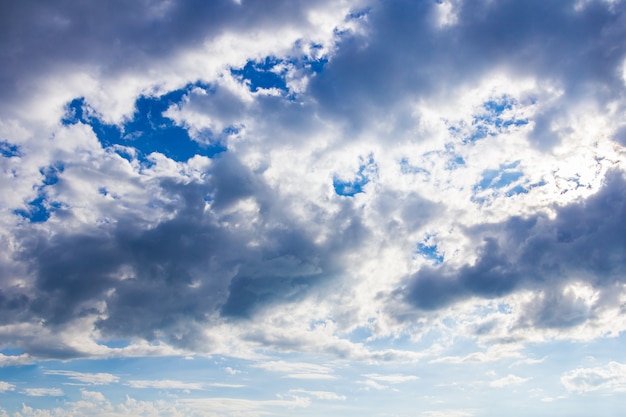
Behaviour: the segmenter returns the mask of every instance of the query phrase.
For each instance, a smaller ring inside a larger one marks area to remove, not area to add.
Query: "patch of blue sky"
[[[490,100],[484,103],[483,102],[483,107],[489,112],[496,115],[500,115],[506,110],[512,109],[515,103],[514,99],[506,95],[494,100]]]
[[[477,113],[475,113],[469,126],[465,123],[452,124],[447,128],[451,134],[456,137],[461,137],[462,142],[466,144],[480,140],[489,137],[496,136],[501,133],[508,131],[513,127],[519,127],[528,124],[529,120],[525,118],[518,118],[515,114],[515,110],[518,104],[516,100],[506,95],[484,102]]]
[[[501,189],[515,182],[524,176],[524,172],[513,170],[519,165],[519,161],[516,161],[510,164],[503,164],[497,169],[488,169],[483,171],[482,173],[480,182],[475,186],[475,189],[480,189],[484,190],[489,189]]]
[[[60,174],[64,171],[64,164],[59,162],[56,164],[46,167],[40,169],[40,173],[44,176],[42,182],[38,189],[38,195],[32,200],[27,203],[27,207],[23,209],[17,209],[12,212],[30,221],[30,223],[43,223],[49,219],[52,211],[61,207],[61,205],[57,202],[51,202],[47,200],[45,187],[53,185],[58,183]]]
[[[304,66],[308,69],[313,73],[317,74],[322,72],[325,67],[328,63],[329,62],[327,57],[322,57],[318,59],[308,59],[304,61]]]
[[[7,141],[0,141],[0,154],[2,157],[9,158],[14,157],[18,157],[22,156],[20,151],[19,146],[12,144]]]
[[[367,341],[367,339],[371,337],[373,333],[369,325],[364,325],[356,328],[347,336],[348,340],[354,343],[362,343]]]
[[[317,74],[322,72],[328,62],[328,58],[322,53],[323,45],[312,43],[309,47],[309,53],[296,57],[288,57],[284,59],[272,56],[268,56],[260,60],[249,60],[242,68],[231,68],[231,74],[232,74],[246,84],[251,92],[257,92],[262,89],[267,90],[273,89],[281,92],[282,96],[290,100],[295,99],[295,94],[289,90],[287,83],[287,75],[290,68],[303,69],[313,74]],[[301,46],[296,43],[296,47]]]
[[[377,171],[377,167],[371,155],[370,155],[367,160],[363,160],[355,177],[349,180],[345,180],[335,176],[333,179],[333,186],[336,194],[343,196],[352,197],[357,194],[364,192],[363,187],[368,184]]]
[[[524,176],[523,172],[518,171],[506,172],[506,171],[499,174],[497,178],[493,181],[491,183],[487,188],[494,188],[499,189],[507,186],[511,184],[519,179]]]
[[[466,164],[464,158],[460,156],[456,156],[456,157],[450,159],[447,163],[446,168],[452,170],[458,168],[458,167]]]
[[[124,149],[124,147],[131,147],[138,151],[136,155],[143,162],[147,162],[146,157],[153,152],[158,152],[176,161],[185,161],[196,155],[212,157],[218,153],[225,151],[225,147],[218,141],[207,144],[197,142],[192,139],[185,128],[175,124],[173,120],[162,115],[171,105],[179,104],[188,91],[199,84],[189,84],[186,88],[169,92],[160,96],[142,96],[138,98],[135,104],[136,109],[132,119],[127,121],[120,126],[103,122],[98,115],[83,98],[76,98],[67,105],[66,115],[62,120],[63,124],[68,125],[80,122],[91,126],[101,144],[105,148],[112,148],[122,157],[131,160],[134,155]]]
[[[336,194],[343,196],[352,197],[355,195],[363,192],[363,187],[370,181],[365,177],[361,177],[351,181],[343,181],[336,178],[333,179],[333,186]]]
[[[525,188],[521,185],[517,185],[509,190],[504,194],[508,197],[509,197],[520,194],[524,194],[528,193],[528,189]]]
[[[51,213],[46,204],[46,200],[44,196],[40,195],[34,199],[29,202],[26,209],[17,209],[12,212],[30,221],[30,223],[42,223],[46,221],[50,218]]]
[[[417,243],[417,248],[416,253],[426,259],[432,262],[434,266],[442,264],[444,261],[444,256],[440,253],[437,244],[428,244],[424,242]]]
[[[483,121],[500,129],[512,126],[521,126],[529,123],[527,119],[518,119],[513,115],[508,114],[507,112],[511,111],[517,103],[514,99],[505,95],[497,99],[486,101],[483,105],[485,112],[474,117],[474,122]]]
[[[473,126],[476,126],[471,134],[464,139],[464,143],[470,142],[474,142],[485,138],[489,136],[493,136],[496,134],[488,128],[490,127],[480,124],[473,123]]]
[[[6,356],[19,356],[27,352],[20,348],[8,345],[1,349],[0,350],[0,354]]]
[[[482,204],[486,202],[492,197],[496,197],[500,196],[511,197],[516,195],[528,193],[530,189],[538,186],[545,185],[545,181],[529,185],[527,180],[523,180],[525,176],[523,171],[517,169],[519,161],[508,164],[503,164],[497,169],[487,169],[483,171],[480,180],[473,188],[473,194],[472,201]]]
[[[364,7],[366,8],[357,9],[349,13],[346,17],[346,21],[353,20],[358,20],[363,19],[369,15],[371,13],[372,9],[371,7]]]
[[[430,171],[424,168],[410,164],[407,158],[402,158],[400,161],[400,165],[401,173],[406,175],[407,174],[420,174],[424,175],[428,177],[430,175]]]
[[[260,89],[277,89],[282,91],[288,93],[285,77],[287,70],[284,66],[284,60],[267,56],[264,60],[258,61],[248,61],[244,67],[239,69],[231,68],[231,73],[248,83],[250,91],[256,92]]]
[[[543,179],[535,183],[531,184],[528,185],[528,188],[531,189],[533,188],[540,187],[547,185],[547,182]]]
[[[322,72],[329,61],[327,56],[325,54],[325,49],[324,45],[315,42],[305,43],[301,40],[297,40],[294,45],[294,49],[307,51],[298,57],[292,57],[285,60],[288,63],[297,68],[303,68],[312,73],[317,74]]]
[[[59,174],[63,173],[65,167],[62,162],[58,162],[54,164],[40,169],[40,173],[45,177],[42,183],[42,187],[43,186],[53,185],[59,182]]]

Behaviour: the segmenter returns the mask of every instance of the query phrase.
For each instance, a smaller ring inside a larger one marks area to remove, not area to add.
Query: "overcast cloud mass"
[[[626,3],[621,0],[290,0],[155,0],[90,2],[22,0],[0,3],[0,417],[53,416],[422,416],[618,416],[626,406],[626,335]]]

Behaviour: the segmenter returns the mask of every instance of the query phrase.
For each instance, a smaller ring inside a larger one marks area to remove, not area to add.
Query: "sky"
[[[368,417],[623,416],[626,400],[626,2],[622,0],[140,0],[134,1],[0,0],[0,417],[201,417],[364,416]]]

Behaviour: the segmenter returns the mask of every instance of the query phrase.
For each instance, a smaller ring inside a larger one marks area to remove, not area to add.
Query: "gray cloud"
[[[238,4],[234,0],[200,1],[183,1],[142,0],[137,2],[111,1],[104,3],[28,0],[19,2],[3,2],[0,20],[0,41],[3,45],[0,58],[4,64],[0,70],[1,111],[11,114],[9,104],[17,102],[23,95],[30,96],[34,87],[32,83],[40,77],[67,72],[71,69],[80,69],[98,73],[105,77],[112,77],[134,72],[144,73],[147,68],[172,57],[182,49],[200,46],[205,40],[217,37],[225,32],[236,33],[255,29],[259,30],[286,25],[308,27],[307,11],[326,2],[322,1],[274,1],[270,3],[256,0],[247,0]]]
[[[564,112],[567,106],[562,104],[583,98],[592,98],[602,105],[610,97],[616,98],[625,90],[620,71],[626,48],[622,40],[626,35],[625,4],[599,1],[585,2],[583,11],[576,11],[571,1],[544,2],[540,0],[523,1],[497,1],[465,0],[458,3],[457,24],[440,28],[433,23],[433,14],[439,5],[435,2],[400,1],[374,5],[363,24],[366,34],[343,34],[338,43],[338,50],[322,73],[311,81],[311,92],[320,102],[322,111],[328,116],[350,121],[350,127],[357,130],[366,127],[375,113],[402,124],[407,100],[421,99],[432,94],[446,92],[452,87],[473,82],[490,71],[501,70],[520,77],[535,77],[543,82],[553,83],[565,92],[558,102],[538,115],[534,132],[530,138],[539,149],[548,149],[560,142],[559,132],[550,132],[551,121]]]
[[[620,173],[612,172],[607,176],[605,185],[598,193],[583,201],[556,208],[556,218],[552,220],[542,214],[525,218],[514,217],[502,223],[480,225],[467,231],[474,241],[483,242],[479,249],[476,262],[457,269],[443,265],[437,268],[425,267],[409,277],[406,288],[402,293],[406,301],[420,309],[429,310],[441,308],[459,300],[474,296],[490,298],[506,295],[523,288],[543,291],[542,295],[527,307],[526,316],[522,320],[541,327],[568,327],[584,321],[591,314],[586,306],[572,294],[562,292],[565,285],[574,282],[584,282],[602,291],[610,292],[613,284],[625,282],[626,277],[623,272],[626,265],[626,197],[626,181]]]
[[[347,255],[376,256],[362,247],[382,247],[384,239],[406,249],[410,235],[426,228],[431,220],[448,214],[444,202],[432,203],[416,190],[373,188],[367,202],[332,195],[332,171],[328,179],[328,196],[318,190],[310,195],[328,199],[318,204],[312,197],[303,204],[296,192],[269,183],[264,174],[274,162],[270,152],[286,144],[296,153],[324,132],[328,143],[306,149],[317,153],[307,175],[328,171],[324,153],[341,149],[379,121],[390,125],[390,133],[374,145],[389,145],[399,135],[413,135],[416,117],[409,103],[455,90],[499,69],[519,77],[531,76],[565,91],[559,99],[541,108],[531,121],[530,143],[546,153],[563,139],[553,123],[575,102],[589,100],[603,104],[624,94],[624,84],[620,74],[625,54],[625,2],[589,1],[577,12],[570,1],[467,1],[458,2],[457,23],[439,29],[432,21],[438,2],[395,1],[374,3],[359,20],[361,31],[336,33],[336,42],[321,73],[306,73],[310,84],[292,98],[257,95],[244,100],[219,80],[209,80],[208,94],[189,93],[176,122],[193,130],[183,110],[213,119],[220,128],[248,123],[235,145],[213,160],[202,179],[167,179],[154,170],[155,193],[161,193],[164,201],[154,217],[141,218],[142,203],[121,200],[106,224],[67,228],[59,221],[73,219],[75,207],[63,207],[52,213],[50,222],[38,226],[25,222],[6,228],[6,247],[19,247],[16,259],[1,263],[0,324],[44,322],[50,330],[62,330],[78,317],[97,316],[96,326],[105,338],[141,338],[199,350],[211,344],[203,335],[211,320],[242,321],[253,319],[267,308],[339,287],[343,277],[352,273]],[[309,25],[307,9],[325,2],[244,0],[240,6],[231,0],[207,2],[47,2],[30,0],[3,4],[0,16],[0,112],[6,116],[23,96],[31,100],[33,86],[40,78],[76,69],[112,79],[122,74],[137,73],[224,33]],[[436,310],[470,297],[495,298],[529,288],[538,294],[526,307],[518,325],[551,328],[572,327],[594,317],[596,311],[564,288],[578,279],[600,290],[601,301],[613,305],[611,288],[622,282],[626,256],[626,180],[613,172],[600,192],[586,200],[555,208],[555,219],[539,214],[464,229],[467,237],[476,244],[477,262],[457,268],[425,266],[406,279],[406,286],[394,295],[418,310]],[[34,334],[19,336],[32,355],[63,358],[81,354],[65,346],[37,344]],[[3,137],[5,158],[28,158],[33,148]],[[61,182],[45,186],[50,198],[75,191],[60,173]],[[260,328],[250,340],[271,344]],[[258,152],[260,161],[254,169],[245,164]],[[18,285],[11,281],[15,276],[31,277]],[[85,161],[68,162],[68,173]],[[624,144],[624,128],[613,139]],[[117,195],[105,201],[112,206],[118,204]],[[294,215],[296,203],[307,215]],[[61,154],[68,160],[76,156],[69,151]],[[89,180],[79,173],[72,181]],[[122,205],[133,204],[133,215]]]
[[[0,301],[3,317],[12,317],[12,321],[44,319],[47,326],[61,328],[76,318],[96,314],[105,314],[96,324],[105,337],[162,340],[181,347],[200,349],[205,341],[198,326],[208,324],[216,314],[232,319],[249,317],[269,304],[295,301],[337,276],[344,266],[340,256],[361,243],[369,233],[348,205],[328,222],[337,223],[333,237],[323,244],[316,244],[306,225],[292,218],[280,197],[264,183],[260,176],[242,165],[233,155],[225,154],[215,160],[206,182],[183,183],[170,180],[162,180],[160,189],[171,203],[165,207],[165,216],[170,218],[147,228],[133,219],[120,217],[115,224],[77,233],[59,232],[48,237],[30,230],[24,235],[20,260],[30,265],[35,279],[31,290],[3,292]],[[258,205],[258,218],[237,210],[233,205],[251,198]],[[38,352],[44,356],[61,354],[52,350]],[[97,306],[106,302],[106,309]]]

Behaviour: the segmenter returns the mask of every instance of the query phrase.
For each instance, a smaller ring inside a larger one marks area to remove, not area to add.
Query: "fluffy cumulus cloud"
[[[261,0],[53,2],[30,0],[0,5],[0,196],[0,366],[14,367],[51,360],[223,355],[251,362],[249,370],[298,381],[333,381],[346,371],[344,360],[368,364],[426,362],[435,366],[534,360],[528,346],[617,338],[626,328],[626,101],[626,3],[619,0],[558,1],[464,0],[416,1],[323,0],[266,2]],[[232,409],[251,416],[270,408],[307,407],[311,401],[350,399],[330,385],[302,386],[279,398],[253,402],[218,397],[180,400],[186,407],[212,407],[219,416]],[[127,379],[108,372],[48,370],[43,374],[87,385],[195,391],[244,386],[241,380],[192,382],[137,374]],[[568,392],[584,392],[622,384],[610,375],[619,363],[603,368],[578,368],[561,378]],[[369,388],[399,387],[424,381],[411,370],[367,370],[355,372]],[[61,388],[26,387],[9,380],[0,384],[1,395],[64,396]],[[138,402],[109,404],[102,393],[86,391],[67,410],[105,402],[114,416]],[[491,388],[527,387],[536,377],[511,375],[491,382]],[[232,379],[248,374],[222,365]],[[324,362],[310,364],[306,355],[322,355]],[[472,410],[457,410],[454,415],[474,415]]]

